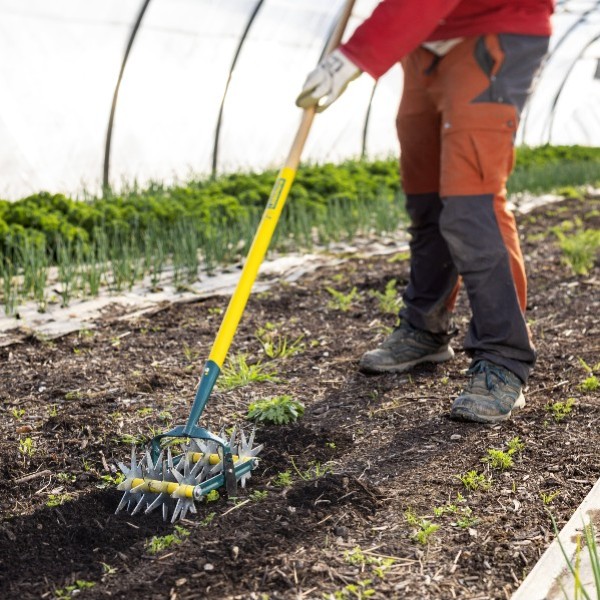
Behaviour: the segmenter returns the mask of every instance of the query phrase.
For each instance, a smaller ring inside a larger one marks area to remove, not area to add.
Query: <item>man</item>
[[[404,88],[397,123],[401,152],[401,171],[410,223],[411,271],[398,326],[379,348],[365,353],[359,364],[364,372],[403,372],[422,362],[441,362],[454,357],[449,342],[453,335],[452,310],[462,280],[469,298],[472,315],[464,346],[471,356],[470,383],[452,404],[452,418],[492,424],[510,418],[512,410],[525,404],[522,389],[537,358],[524,316],[526,304],[526,276],[514,218],[506,205],[506,182],[514,164],[514,140],[518,120],[534,76],[548,48],[553,0],[383,0],[347,43],[339,47],[308,76],[297,102],[300,107],[316,106],[319,112],[329,106],[363,70],[377,79],[399,60],[404,70]]]

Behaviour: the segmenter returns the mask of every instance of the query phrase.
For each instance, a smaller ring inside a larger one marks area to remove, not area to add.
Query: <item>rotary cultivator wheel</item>
[[[258,462],[257,456],[264,446],[254,446],[254,430],[248,438],[242,430],[238,433],[235,427],[229,439],[225,442],[223,430],[218,436],[213,436],[209,439],[192,438],[186,443],[179,443],[180,451],[174,455],[175,446],[168,445],[160,450],[157,456],[153,457],[153,450],[146,450],[139,462],[133,446],[130,465],[119,463],[119,467],[126,478],[117,486],[124,494],[115,513],[125,510],[133,515],[142,512],[147,514],[160,507],[165,521],[170,517],[171,523],[186,517],[187,513],[197,513],[195,504],[212,491],[225,486],[229,496],[236,496],[238,483],[244,488]]]

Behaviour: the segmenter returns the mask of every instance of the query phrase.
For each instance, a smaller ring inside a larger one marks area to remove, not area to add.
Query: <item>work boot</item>
[[[435,334],[415,328],[406,321],[402,321],[399,327],[395,329],[377,349],[365,353],[360,360],[359,367],[361,371],[368,373],[403,372],[420,363],[427,362],[443,362],[453,357],[454,353],[448,343],[451,335]]]
[[[524,407],[525,401],[522,391],[523,382],[510,370],[485,360],[479,360],[471,366],[467,372],[471,377],[471,381],[464,391],[455,400],[452,407],[450,416],[454,419],[484,423],[495,423],[509,419],[513,409]]]

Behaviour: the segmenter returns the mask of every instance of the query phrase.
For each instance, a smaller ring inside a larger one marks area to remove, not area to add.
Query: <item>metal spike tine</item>
[[[247,447],[248,447],[248,445],[245,434],[243,430],[240,430],[240,438],[239,451],[236,453],[239,455],[241,451]]]
[[[167,465],[170,472],[174,467],[172,454],[171,447],[168,447],[167,450]]]
[[[124,463],[120,462],[117,463],[119,468],[123,473],[126,477],[127,477],[132,470],[131,468],[127,467]]]
[[[129,503],[129,499],[130,493],[129,491],[126,491],[121,500],[115,512],[115,514],[117,514]]]
[[[145,501],[145,495],[143,494],[140,499],[135,506],[131,513],[133,515],[137,514],[142,508],[143,505]]]
[[[162,511],[163,521],[166,522],[168,518],[169,509],[169,505],[167,502],[163,502],[162,509]]]
[[[132,445],[131,454],[131,469],[135,469],[137,467],[136,450],[135,445]]]
[[[177,519],[181,511],[183,502],[182,503],[182,499],[178,499],[177,503],[174,510],[171,520],[171,523],[174,523]]]
[[[130,492],[133,494],[141,493],[140,492],[140,491],[146,484],[146,482],[144,480],[142,483],[136,486],[131,488]]]
[[[149,504],[148,505],[145,511],[145,515],[151,512],[159,506],[163,504],[167,498],[168,496],[167,494],[162,493],[158,495],[154,501]]]
[[[250,435],[248,442],[248,446],[251,450],[254,443],[256,431],[256,428],[253,428]]]
[[[261,445],[257,446],[245,455],[245,457],[255,457],[263,450],[264,446],[262,443]]]
[[[234,447],[237,435],[237,426],[234,425],[232,431],[229,441],[229,446],[232,451]]]

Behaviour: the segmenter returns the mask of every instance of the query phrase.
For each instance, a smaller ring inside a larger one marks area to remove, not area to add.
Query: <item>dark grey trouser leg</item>
[[[405,306],[400,312],[400,317],[407,320],[413,326],[433,333],[448,334],[451,326],[451,314],[445,306],[457,282],[458,274],[453,262],[446,242],[440,233],[439,220],[442,209],[442,203],[437,193],[430,194],[407,195],[406,207],[412,223],[408,230],[411,235],[410,247],[411,253],[411,265],[410,280],[403,296]]]
[[[520,308],[511,272],[508,254],[495,215],[493,205],[493,194],[472,196],[452,196],[443,199],[443,208],[440,219],[440,230],[447,243],[454,262],[462,278],[470,300],[472,316],[465,342],[465,347],[475,359],[487,359],[510,370],[525,383],[537,357],[530,341],[524,316]]]

